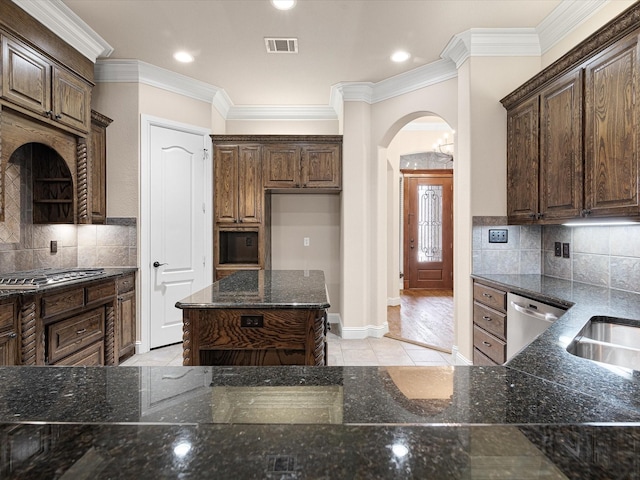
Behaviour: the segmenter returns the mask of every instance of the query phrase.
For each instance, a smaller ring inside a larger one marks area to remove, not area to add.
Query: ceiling
[[[291,11],[278,11],[266,0],[62,0],[68,7],[115,49],[109,59],[135,59],[191,77],[224,90],[235,105],[329,105],[331,87],[341,82],[377,82],[436,61],[453,36],[471,28],[536,27],[562,0],[299,0]],[[299,42],[299,54],[267,54],[263,37],[297,37]],[[180,64],[171,57],[177,49],[187,50],[196,57],[192,64]],[[401,65],[390,61],[390,56],[396,49],[405,49],[413,56]]]

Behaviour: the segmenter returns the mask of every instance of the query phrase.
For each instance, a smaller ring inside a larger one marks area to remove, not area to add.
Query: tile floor
[[[358,340],[346,340],[330,332],[327,337],[328,343],[328,365],[333,366],[413,366],[453,365],[452,355],[404,342],[384,337],[380,338],[370,338]],[[166,347],[156,349],[144,354],[134,355],[120,365],[126,366],[182,366],[182,344],[176,344]]]

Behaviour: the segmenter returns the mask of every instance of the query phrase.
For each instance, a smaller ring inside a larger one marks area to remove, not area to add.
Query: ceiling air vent
[[[298,53],[298,38],[265,38],[265,42],[266,48],[268,53]]]

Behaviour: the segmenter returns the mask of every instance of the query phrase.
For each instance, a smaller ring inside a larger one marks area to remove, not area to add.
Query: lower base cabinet
[[[117,359],[119,363],[125,360],[135,354],[136,332],[136,309],[135,274],[130,274],[118,280],[118,306],[116,328]]]
[[[507,308],[507,292],[496,286],[475,281],[473,288],[473,364],[487,366],[500,365],[506,362]]]
[[[16,314],[17,306],[15,301],[11,301],[0,304],[0,366],[7,366],[18,365],[20,362],[18,352],[18,333],[17,323],[18,319]]]

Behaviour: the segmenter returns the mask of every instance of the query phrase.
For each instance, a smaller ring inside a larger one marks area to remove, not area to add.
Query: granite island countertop
[[[475,478],[479,474],[509,478],[528,476],[551,478],[637,478],[640,474],[640,411],[628,410],[507,367],[457,367],[5,367],[0,369],[0,470],[6,478],[238,478]]]
[[[240,270],[215,282],[203,289],[176,303],[176,307],[183,309],[219,309],[223,308],[272,309],[292,308],[301,309],[324,309],[330,306],[327,293],[323,271],[319,270]]]

